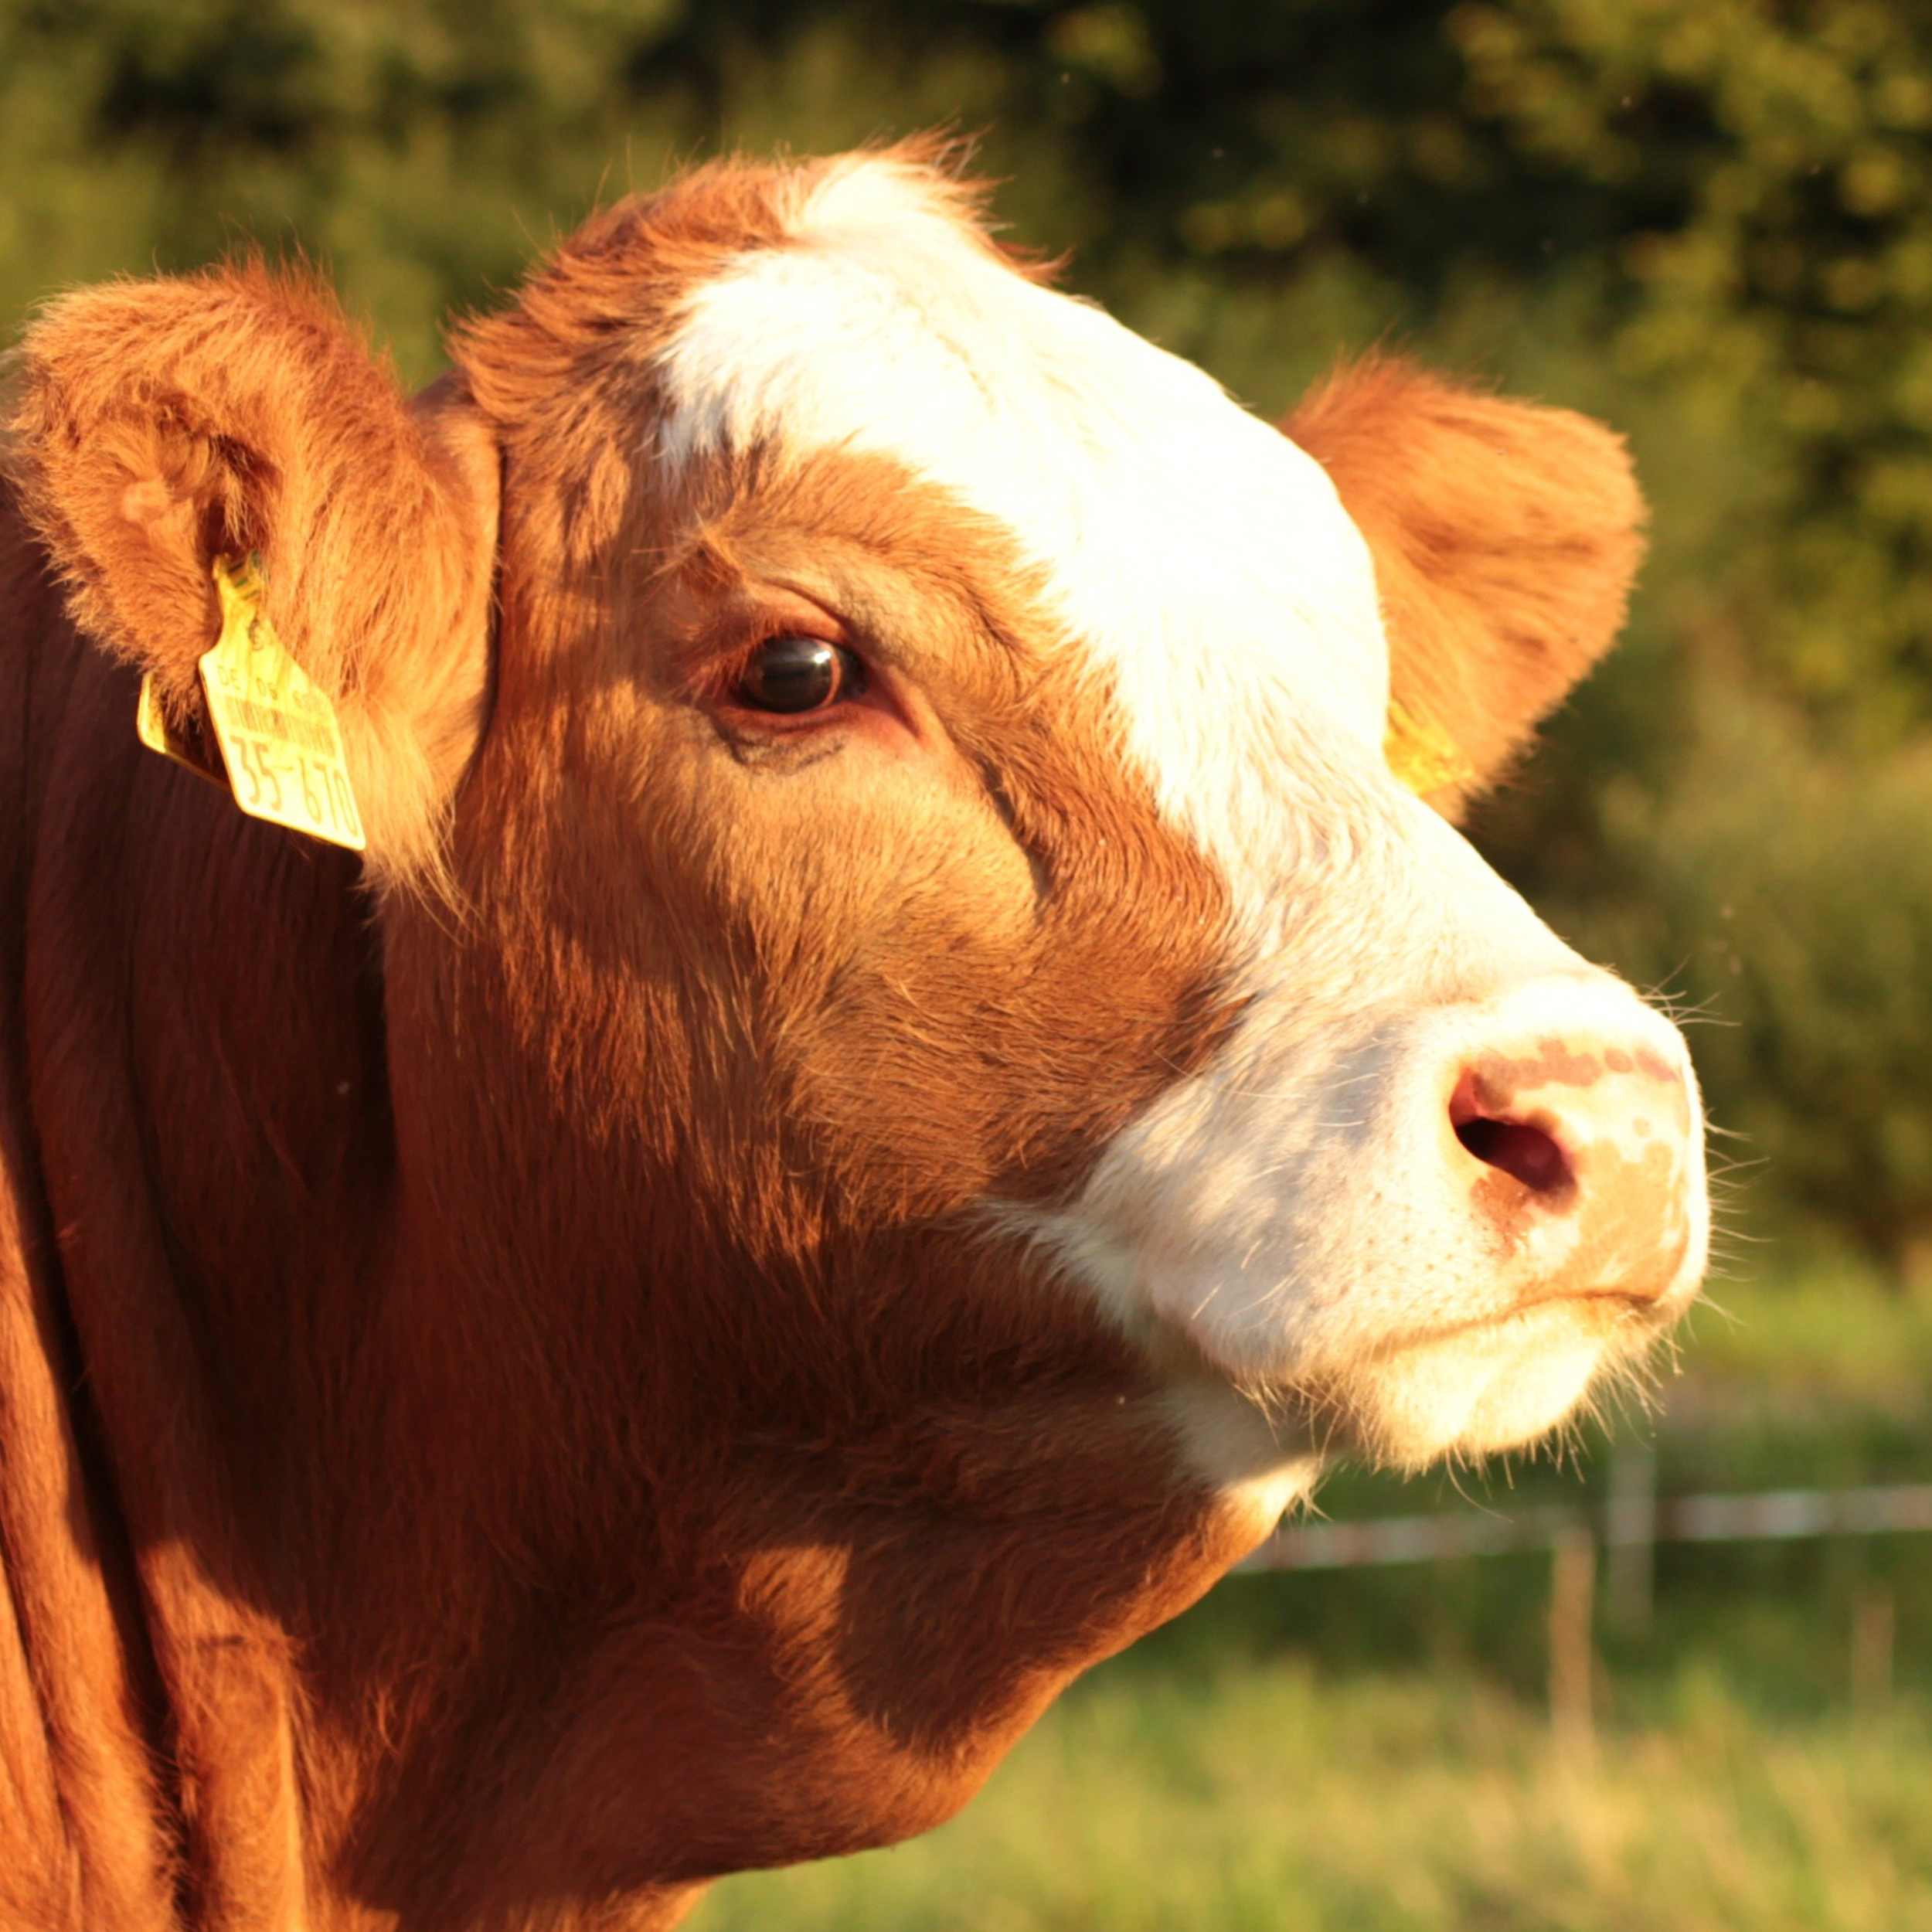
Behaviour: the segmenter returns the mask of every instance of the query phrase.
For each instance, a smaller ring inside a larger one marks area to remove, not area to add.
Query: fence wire
[[[1539,1506],[1510,1512],[1469,1511],[1338,1522],[1302,1520],[1284,1523],[1238,1567],[1243,1572],[1349,1568],[1555,1548],[1581,1535],[1594,1536],[1611,1549],[1662,1543],[1706,1543],[1862,1535],[1932,1530],[1932,1485],[1900,1485],[1835,1489],[1693,1494],[1655,1499],[1619,1493],[1601,1512],[1574,1505]]]

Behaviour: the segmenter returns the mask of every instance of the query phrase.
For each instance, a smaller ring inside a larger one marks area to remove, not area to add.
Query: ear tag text
[[[199,660],[200,679],[212,727],[236,804],[249,815],[350,849],[363,850],[365,838],[333,704],[283,647],[261,605],[265,583],[255,559],[236,564],[218,560],[213,570],[223,619],[218,641]]]
[[[1388,709],[1383,752],[1389,767],[1399,782],[1419,795],[1469,782],[1476,776],[1474,767],[1451,735],[1440,725],[1417,716],[1392,698]]]

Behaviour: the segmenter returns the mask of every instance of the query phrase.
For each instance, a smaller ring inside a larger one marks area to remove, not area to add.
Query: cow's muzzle
[[[1520,1015],[1506,1001],[1493,1015],[1488,1041],[1452,1053],[1445,1079],[1448,1095],[1440,1152],[1454,1186],[1465,1194],[1478,1230],[1492,1231],[1522,1301],[1602,1294],[1642,1306],[1666,1304],[1688,1291],[1686,1262],[1701,1236],[1702,1171],[1696,1099],[1685,1055],[1674,1031],[1614,982],[1573,981],[1556,1001],[1539,985]]]

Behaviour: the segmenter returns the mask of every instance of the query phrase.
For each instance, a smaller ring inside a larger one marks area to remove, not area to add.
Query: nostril
[[[1458,1141],[1475,1159],[1509,1175],[1533,1192],[1546,1196],[1560,1196],[1571,1187],[1575,1179],[1569,1158],[1553,1134],[1534,1124],[1504,1117],[1495,1094],[1485,1091],[1484,1084],[1474,1073],[1465,1073],[1449,1100],[1450,1119]]]
[[[1570,1164],[1560,1145],[1549,1132],[1529,1124],[1478,1116],[1456,1124],[1454,1129],[1458,1141],[1475,1158],[1509,1175],[1534,1192],[1550,1196],[1565,1192],[1573,1180]]]

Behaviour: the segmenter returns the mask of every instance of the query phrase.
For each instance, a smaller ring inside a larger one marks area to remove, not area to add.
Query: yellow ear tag
[[[258,564],[253,558],[237,566],[218,560],[213,570],[223,617],[217,643],[199,658],[200,678],[213,729],[237,804],[249,815],[351,849],[362,850],[366,842],[333,704],[283,647],[261,605],[265,587]]]
[[[1419,795],[1468,782],[1476,776],[1475,770],[1453,738],[1440,725],[1420,719],[1392,698],[1388,709],[1383,752],[1390,770],[1400,782]]]
[[[217,756],[209,745],[199,719],[185,730],[175,726],[167,716],[153,673],[145,674],[141,686],[136,721],[138,738],[145,746],[210,783],[227,790],[226,781]]]

